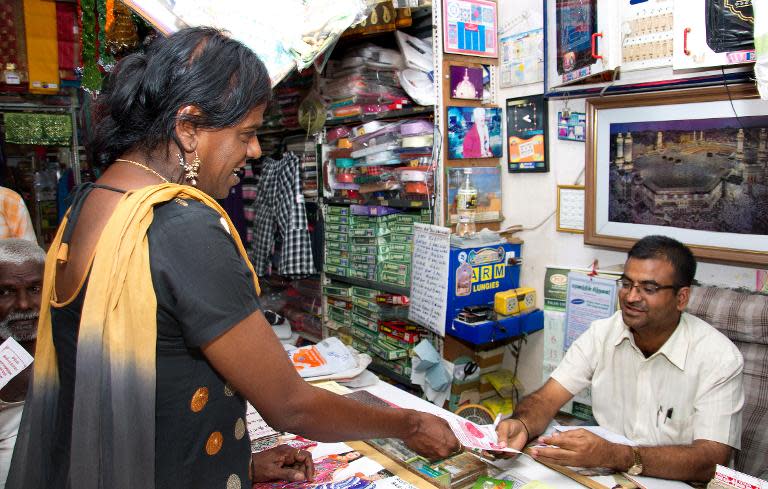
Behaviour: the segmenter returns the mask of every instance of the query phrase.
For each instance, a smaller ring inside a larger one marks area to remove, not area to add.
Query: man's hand
[[[421,455],[430,459],[438,459],[445,458],[460,451],[462,446],[445,420],[431,414],[417,411],[412,411],[411,423],[413,427],[410,436],[403,438],[407,446]]]
[[[522,451],[522,450],[528,442],[529,436],[528,430],[524,422],[519,419],[512,418],[500,422],[496,429],[499,443],[503,444],[507,447]]]
[[[310,452],[294,448],[287,445],[281,445],[252,455],[252,482],[265,482],[274,480],[289,481],[311,481],[314,476],[314,464]]]
[[[565,466],[586,467],[603,467],[623,471],[627,469],[632,463],[627,463],[627,456],[632,457],[630,447],[612,443],[584,429],[562,432],[556,432],[551,436],[538,438],[541,444],[554,445],[558,448],[541,447],[531,448],[530,455],[534,458],[541,461]]]

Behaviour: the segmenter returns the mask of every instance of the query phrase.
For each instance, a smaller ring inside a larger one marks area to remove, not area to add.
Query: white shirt
[[[736,346],[715,328],[693,315],[684,312],[675,331],[659,350],[648,358],[641,353],[619,311],[609,318],[594,321],[588,330],[575,341],[551,377],[574,395],[591,385],[594,417],[600,425],[645,446],[689,444],[698,439],[715,441],[740,449],[741,416],[744,399],[742,380],[743,358]]]

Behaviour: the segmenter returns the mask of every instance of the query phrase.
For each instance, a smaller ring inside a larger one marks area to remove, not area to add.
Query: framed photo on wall
[[[482,100],[483,96],[483,67],[456,66],[450,65],[450,97],[454,99]]]
[[[556,227],[557,231],[583,234],[584,230],[584,203],[585,187],[581,185],[557,185],[557,222]]]
[[[443,24],[444,52],[455,54],[494,58],[498,57],[497,5],[495,1],[485,0],[443,0]]]
[[[582,112],[574,112],[565,111],[561,112],[558,112],[558,139],[565,140],[579,141],[584,142],[586,138],[586,114]]]
[[[768,102],[759,99],[753,85],[738,85],[588,99],[587,104],[587,135],[585,244],[628,250],[636,240],[651,234],[667,235],[687,244],[698,258],[756,267],[768,265]]]
[[[545,172],[549,170],[546,147],[546,133],[547,121],[546,102],[542,95],[507,99],[506,104],[507,139],[508,159],[508,172],[522,173]]]
[[[498,158],[502,157],[501,112],[500,107],[452,107],[448,106],[447,111],[448,159],[489,158]]]

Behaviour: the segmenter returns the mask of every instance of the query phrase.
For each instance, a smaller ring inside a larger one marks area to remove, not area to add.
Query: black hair
[[[96,101],[94,115],[96,129],[90,149],[95,165],[106,166],[128,150],[142,150],[148,154],[155,150],[168,147],[171,140],[181,147],[175,132],[176,122],[182,118],[201,128],[214,129],[235,126],[254,108],[269,103],[271,91],[270,79],[265,66],[255,53],[241,43],[229,37],[220,30],[207,27],[196,27],[181,30],[166,38],[160,37],[148,47],[146,53],[134,53],[120,60],[105,82],[104,89]],[[187,105],[197,106],[201,113],[178,116],[178,110]]]
[[[643,238],[635,243],[628,253],[628,258],[643,259],[664,259],[672,264],[675,270],[676,280],[676,286],[681,287],[688,287],[692,285],[694,280],[697,264],[695,259],[691,251],[688,247],[676,240],[666,236],[656,235],[651,235]]]

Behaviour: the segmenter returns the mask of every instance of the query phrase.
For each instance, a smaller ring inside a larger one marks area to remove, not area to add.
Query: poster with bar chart
[[[444,52],[446,53],[494,58],[498,58],[498,44],[497,5],[495,1],[485,0],[443,0],[443,6]]]

